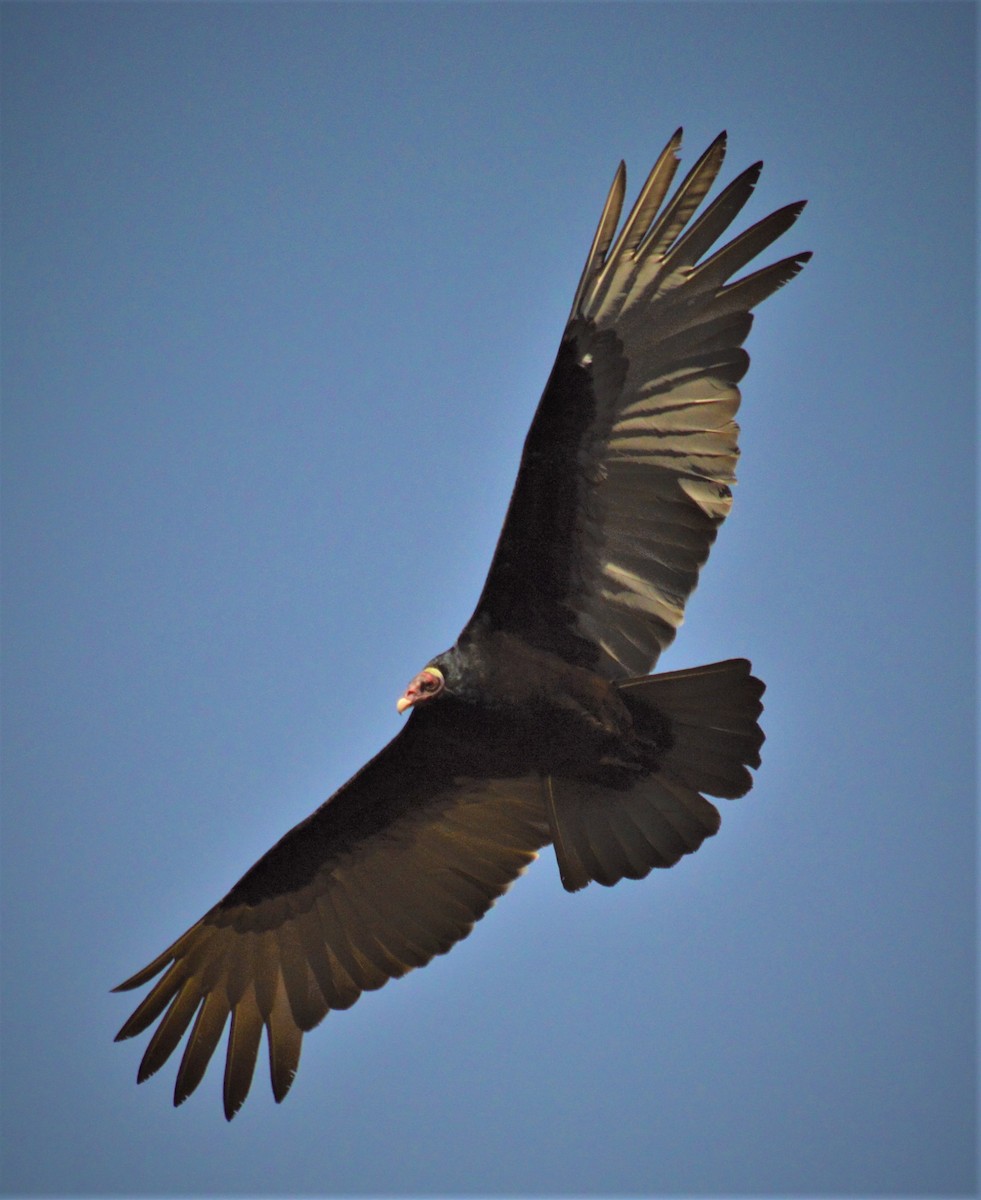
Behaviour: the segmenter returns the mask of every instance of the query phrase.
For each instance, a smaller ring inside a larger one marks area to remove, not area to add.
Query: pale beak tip
[[[397,710],[400,715],[404,713],[413,703],[406,696],[402,696],[397,702]]]

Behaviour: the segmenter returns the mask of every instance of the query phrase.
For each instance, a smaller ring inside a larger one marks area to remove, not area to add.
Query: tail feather
[[[763,707],[760,699],[766,686],[751,674],[751,664],[743,658],[715,664],[627,681],[621,687],[631,711],[652,709],[670,722],[672,745],[663,758],[663,770],[693,788],[723,798],[737,798],[749,792],[753,781],[747,766],[758,767],[764,735],[757,722]]]
[[[545,800],[562,881],[567,890],[576,891],[593,880],[609,887],[623,878],[641,878],[655,867],[669,867],[719,829],[720,814],[702,793],[725,798],[741,797],[753,786],[748,766],[759,767],[763,734],[758,725],[764,684],[751,675],[750,663],[739,658],[702,667],[623,681],[618,687],[642,742],[646,729],[652,745],[658,747],[656,770],[641,774],[627,787],[553,776],[544,780]]]
[[[698,793],[666,777],[646,776],[629,790],[614,790],[597,784],[551,776],[545,780],[545,796],[562,883],[567,891],[577,891],[593,880],[610,887],[623,878],[643,879],[654,867],[671,867],[684,855],[697,849],[705,838],[717,832],[720,822],[716,808]]]

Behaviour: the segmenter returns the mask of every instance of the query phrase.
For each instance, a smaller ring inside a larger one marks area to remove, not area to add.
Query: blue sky
[[[679,5],[3,5],[4,780],[3,799],[2,1184],[5,1194],[973,1194],[976,1188],[974,633],[975,9],[968,4]],[[753,794],[724,808],[722,833],[670,873],[565,895],[550,851],[455,952],[328,1020],[306,1040],[297,1084],[277,1109],[262,1075],[232,1126],[221,1117],[219,1069],[179,1111],[170,1107],[173,1065],[137,1091],[138,1044],[110,1042],[131,1004],[108,989],[147,961],[215,902],[252,862],[398,731],[394,700],[427,658],[452,642],[480,592],[521,449],[615,165],[625,157],[631,194],[678,123],[689,164],[722,127],[731,132],[725,180],[759,157],[767,163],[746,221],[803,196],[811,205],[778,252],[815,251],[804,275],[762,307],[750,341],[738,496],[664,669],[746,654],[768,684],[764,762]]]

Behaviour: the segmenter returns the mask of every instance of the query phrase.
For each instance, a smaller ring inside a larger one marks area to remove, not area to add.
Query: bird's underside
[[[526,440],[515,488],[483,592],[456,645],[427,663],[398,704],[412,713],[399,734],[318,810],[282,837],[200,921],[117,991],[155,983],[117,1036],[124,1040],[155,1025],[137,1080],[152,1076],[187,1036],[173,1097],[179,1104],[197,1087],[227,1025],[223,1106],[230,1120],[246,1098],[265,1029],[273,1093],[281,1101],[294,1080],[303,1033],[369,991],[446,951],[464,936],[548,842],[553,842],[563,885],[572,892],[593,881],[608,885],[672,865],[719,829],[719,813],[707,798],[745,795],[759,762],[762,684],[742,659],[652,676],[647,674],[674,635],[720,524],[730,509],[739,431],[734,421],[753,308],[798,272],[809,255],[798,254],[732,279],[794,222],[803,205],[789,205],[714,248],[753,191],[761,164],[750,167],[695,216],[721,165],[726,139],[717,138],[670,197],[681,131],[667,145],[618,233],[626,176],[620,165],[583,272],[554,366]]]

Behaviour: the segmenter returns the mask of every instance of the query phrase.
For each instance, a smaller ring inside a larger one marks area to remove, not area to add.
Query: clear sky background
[[[702,4],[683,5],[3,5],[4,664],[2,1182],[6,1194],[973,1194],[976,1186],[974,671],[974,422],[975,10],[970,4]],[[768,683],[764,763],[751,796],[725,806],[722,833],[672,871],[569,897],[549,852],[452,954],[334,1016],[306,1039],[298,1079],[284,1106],[273,1105],[263,1063],[244,1111],[226,1127],[216,1066],[186,1106],[171,1108],[174,1063],[138,1091],[133,1080],[144,1042],[111,1045],[132,1001],[108,992],[198,918],[271,843],[316,806],[400,728],[394,702],[412,674],[456,637],[482,586],[521,449],[616,162],[627,159],[631,196],[680,122],[689,165],[721,127],[731,131],[725,180],[761,156],[767,165],[745,222],[803,196],[811,206],[773,255],[814,250],[804,274],[761,308],[750,341],[738,496],[665,669],[746,654]]]

